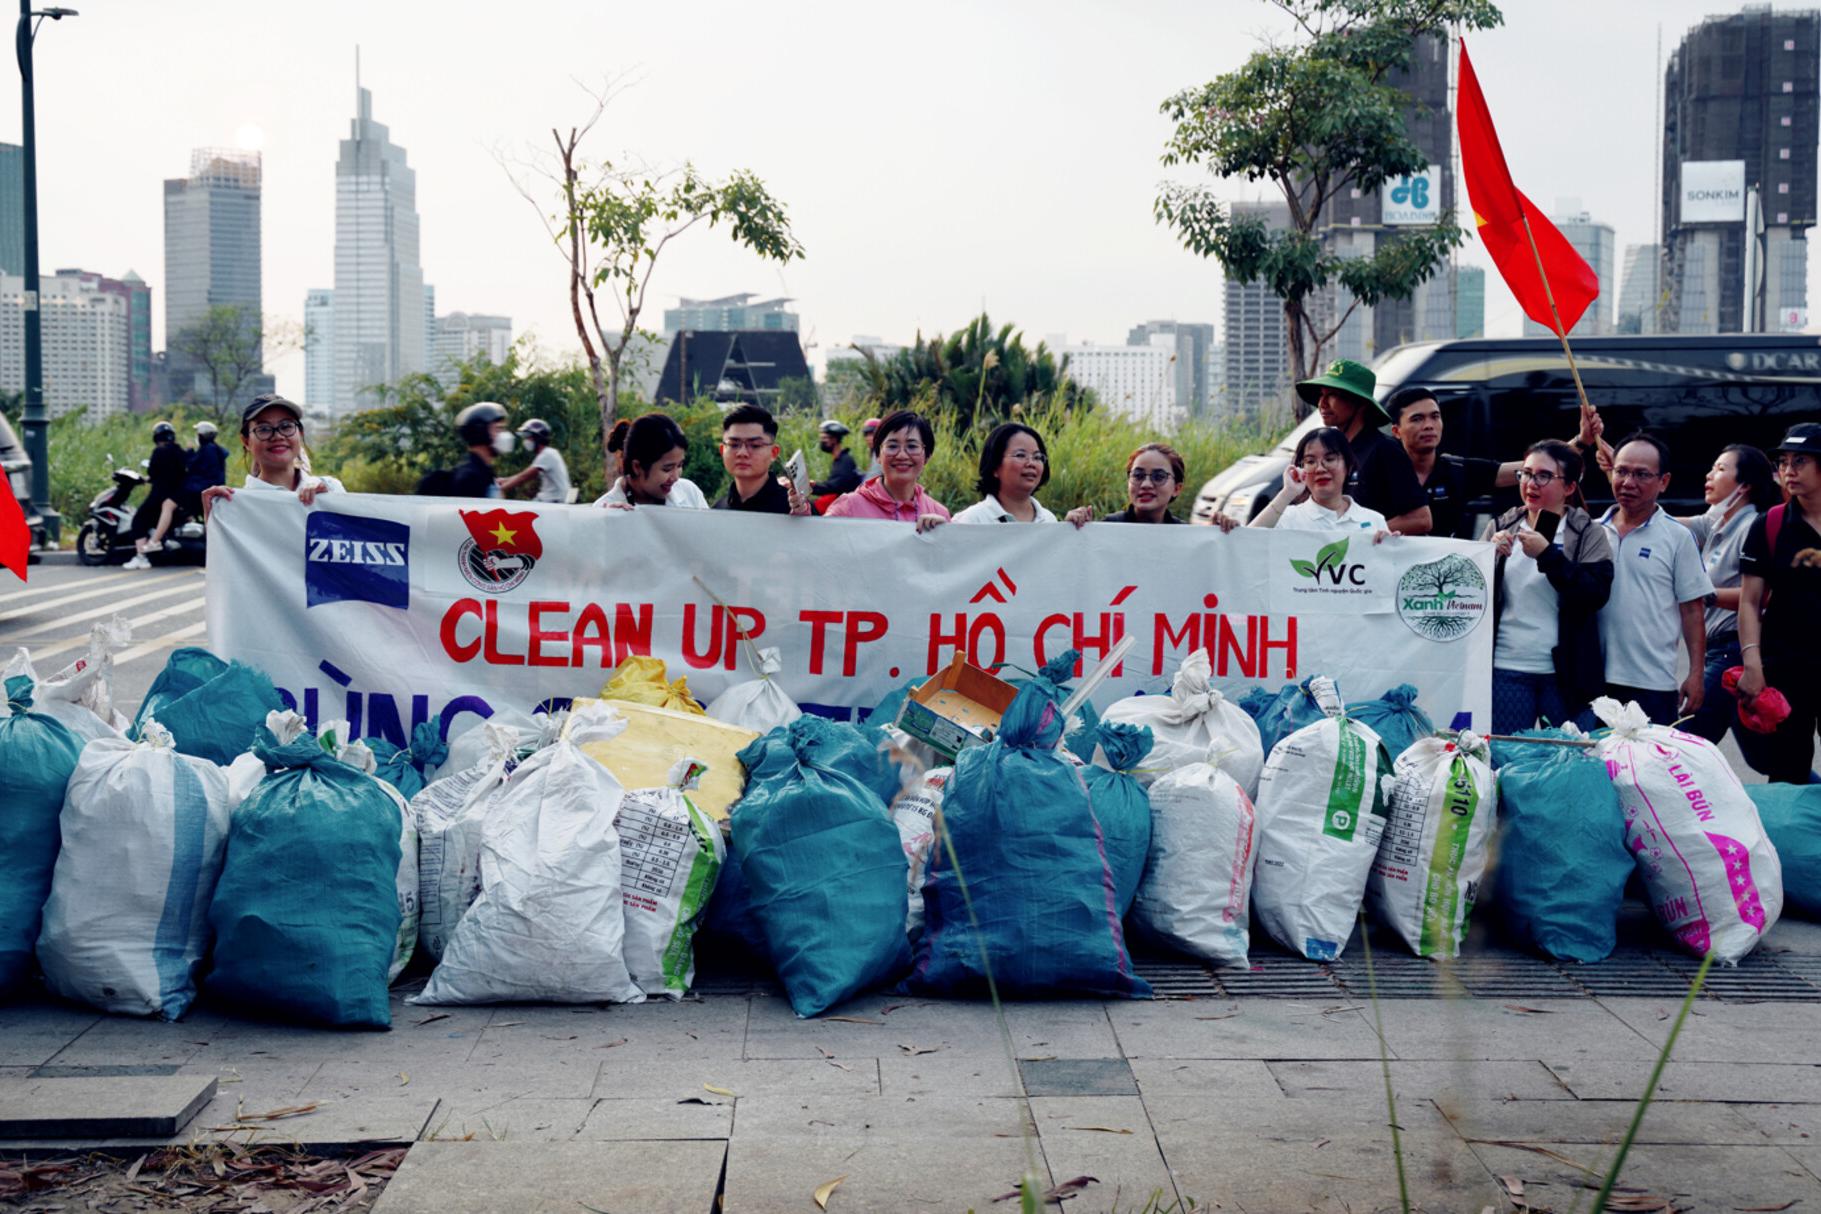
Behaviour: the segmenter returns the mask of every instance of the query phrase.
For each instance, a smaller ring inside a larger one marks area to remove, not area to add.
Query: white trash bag
[[[492,798],[512,770],[521,735],[512,726],[487,721],[475,732],[485,747],[477,761],[462,769],[442,768],[450,773],[426,784],[409,805],[419,834],[418,873],[420,915],[419,944],[433,960],[440,959],[458,922],[480,893],[481,829]]]
[[[626,720],[605,701],[576,710],[567,736],[535,753],[512,772],[482,822],[481,893],[459,922],[426,989],[411,1002],[425,1004],[642,1002],[645,997],[628,972],[625,956],[621,845],[614,823],[625,791],[609,770],[584,752],[582,745],[607,741],[626,729]]]
[[[1461,731],[1453,741],[1438,737],[1420,738],[1396,759],[1389,797],[1389,815],[1368,885],[1368,896],[1378,917],[1393,927],[1418,956],[1441,959],[1457,957],[1468,930],[1468,918],[1489,863],[1497,807],[1496,780],[1485,741],[1469,731]]]
[[[48,985],[55,993],[107,1012],[178,1019],[196,997],[196,972],[210,944],[207,912],[224,859],[229,819],[226,771],[210,761],[177,753],[170,732],[148,717],[138,743],[119,737],[100,737],[86,746],[69,782],[60,819],[62,841],[36,951]]]
[[[693,939],[710,900],[726,855],[720,828],[687,795],[707,768],[696,760],[685,757],[672,766],[666,787],[626,791],[615,820],[621,848],[626,966],[633,980],[648,997],[683,998],[692,984],[695,970]]]
[[[1152,831],[1145,873],[1129,914],[1141,932],[1218,966],[1243,966],[1248,964],[1250,897],[1257,857],[1259,814],[1245,790],[1233,777],[1209,762],[1195,762],[1177,768],[1149,785]]]
[[[409,962],[416,948],[420,932],[419,833],[415,816],[404,798],[389,782],[374,776],[375,781],[395,802],[401,817],[400,847],[401,855],[395,878],[395,884],[400,920],[393,959],[388,969],[388,983],[396,980]],[[346,720],[329,722],[318,733],[319,741],[334,758],[371,777],[377,769],[376,757],[363,740],[348,740],[350,725]]]
[[[494,748],[496,735],[490,736],[486,731],[489,726],[496,730],[505,729],[514,740],[514,750],[536,746],[548,722],[544,714],[535,715],[507,706],[501,706],[488,718],[472,717],[465,712],[454,719],[444,738],[448,752],[442,764],[425,771],[426,783],[470,769],[485,759]]]
[[[947,787],[955,774],[952,766],[929,768],[893,801],[891,810],[908,863],[907,934],[914,936],[921,931],[924,921],[924,904],[922,889],[932,850],[939,846],[936,831],[936,819],[941,811]]]
[[[1353,929],[1385,825],[1387,811],[1381,782],[1392,766],[1377,732],[1345,716],[1332,680],[1320,677],[1311,680],[1310,692],[1328,716],[1289,735],[1274,747],[1262,773],[1257,807],[1262,822],[1252,901],[1261,926],[1280,944],[1314,961],[1337,960]]]
[[[1211,664],[1205,650],[1198,649],[1184,658],[1174,677],[1170,695],[1133,696],[1113,703],[1101,719],[1151,727],[1154,741],[1151,753],[1134,775],[1147,786],[1163,774],[1194,763],[1211,763],[1238,783],[1251,798],[1256,796],[1265,757],[1257,722],[1211,684]]]
[[[0,675],[0,681],[20,676],[32,679],[34,686],[34,711],[58,720],[85,742],[104,737],[123,737],[130,726],[130,720],[116,709],[113,698],[113,653],[131,642],[131,627],[118,615],[108,621],[92,626],[85,654],[46,679],[39,680],[26,647],[19,647]]]
[[[787,725],[802,715],[800,709],[773,679],[783,668],[780,649],[766,648],[756,651],[756,679],[732,685],[706,707],[706,715],[710,718],[763,734],[777,727]],[[745,647],[750,653],[753,647],[749,644]]]
[[[1626,841],[1648,890],[1657,919],[1688,951],[1701,956],[1711,949],[1720,963],[1734,965],[1751,952],[1780,917],[1783,902],[1782,865],[1753,804],[1727,760],[1705,739],[1651,723],[1639,705],[1601,697],[1592,702],[1595,714],[1613,730],[1595,745],[1617,792],[1626,820]]]

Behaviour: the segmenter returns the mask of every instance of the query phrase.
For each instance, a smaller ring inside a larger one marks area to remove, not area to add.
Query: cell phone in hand
[[[1535,529],[1546,541],[1553,543],[1562,518],[1560,514],[1548,511],[1540,511],[1536,520]]]

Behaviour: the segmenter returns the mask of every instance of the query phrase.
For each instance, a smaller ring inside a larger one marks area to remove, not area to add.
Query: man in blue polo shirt
[[[1658,497],[1669,484],[1667,444],[1640,431],[1618,444],[1610,474],[1616,504],[1602,517],[1614,555],[1614,581],[1610,598],[1598,617],[1605,660],[1606,694],[1622,701],[1635,700],[1656,724],[1668,724],[1699,709],[1703,696],[1705,649],[1704,600],[1714,591],[1692,534],[1658,506]],[[1678,632],[1687,648],[1690,674],[1678,686],[1676,675]]]

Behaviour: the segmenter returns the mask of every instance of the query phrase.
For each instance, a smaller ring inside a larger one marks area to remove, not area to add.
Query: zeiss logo
[[[1651,550],[1648,546],[1640,548],[1638,555],[1642,559],[1648,559],[1651,554]]]
[[[306,527],[305,579],[307,607],[342,601],[362,601],[400,609],[409,607],[409,526],[386,520],[312,511]]]

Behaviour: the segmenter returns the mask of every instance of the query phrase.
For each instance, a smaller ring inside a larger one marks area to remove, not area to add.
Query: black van
[[[1660,501],[1675,514],[1701,513],[1703,478],[1722,447],[1736,442],[1770,450],[1794,422],[1821,420],[1821,337],[1798,335],[1735,334],[1711,336],[1676,335],[1581,338],[1573,341],[1576,362],[1590,401],[1602,416],[1608,442],[1644,428],[1664,439],[1671,449],[1671,481]],[[1578,398],[1562,346],[1556,338],[1482,339],[1408,345],[1389,352],[1374,365],[1380,401],[1403,387],[1431,388],[1444,414],[1444,452],[1505,460],[1518,459],[1529,444],[1543,438],[1570,438],[1578,428]],[[1204,486],[1193,509],[1198,521],[1220,511],[1246,521],[1272,499],[1300,433],[1319,422],[1311,416],[1267,456],[1249,456]],[[1584,489],[1596,514],[1613,499],[1604,477],[1593,467]],[[1481,500],[1469,508],[1480,514],[1515,501]]]
[[[31,537],[32,560],[37,561],[37,550],[46,546],[47,542],[42,518],[34,511],[32,503],[32,479],[33,463],[16,433],[4,415],[0,415],[0,475],[5,476],[24,514]]]

